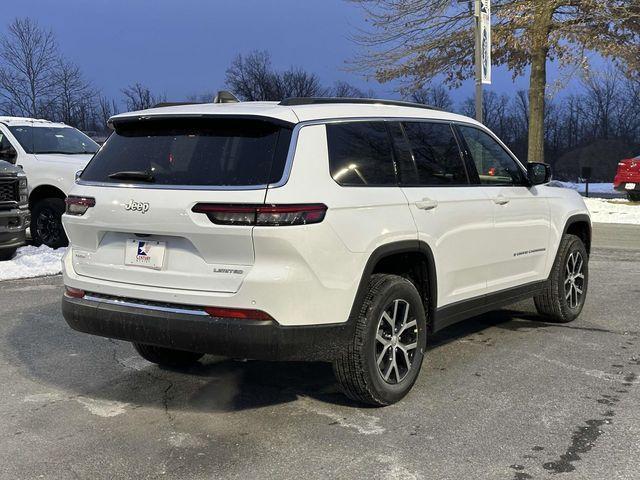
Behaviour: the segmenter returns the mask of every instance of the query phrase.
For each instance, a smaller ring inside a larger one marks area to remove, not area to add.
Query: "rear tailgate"
[[[164,119],[121,125],[86,168],[71,196],[95,199],[95,204],[82,213],[68,211],[63,220],[72,248],[72,263],[77,274],[93,278],[139,285],[216,292],[236,293],[254,262],[252,226],[239,224],[214,224],[206,214],[191,211],[196,204],[264,204],[267,184],[280,180],[283,174],[291,138],[291,127],[253,119]]]
[[[637,158],[623,160],[618,163],[618,167],[616,176],[614,182],[617,186],[618,185],[624,182],[640,183],[640,157],[635,157]]]
[[[264,190],[226,192],[162,190],[94,187],[81,187],[75,193],[95,198],[95,206],[82,216],[65,215],[65,226],[73,248],[72,260],[75,271],[80,275],[106,280],[142,285],[205,291],[236,292],[254,262],[252,226],[215,225],[205,215],[192,212],[192,207],[198,202],[225,203],[263,203]],[[144,249],[149,244],[152,250],[156,241],[163,250],[160,268],[127,264],[127,242],[138,242],[137,247]],[[133,201],[140,209],[126,209]]]

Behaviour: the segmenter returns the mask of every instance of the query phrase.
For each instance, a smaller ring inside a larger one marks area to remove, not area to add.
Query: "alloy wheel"
[[[379,319],[376,332],[375,347],[376,360],[378,371],[384,381],[391,384],[399,384],[407,375],[411,369],[418,344],[418,329],[416,317],[412,316],[409,303],[401,299],[395,299],[385,309]]]
[[[585,278],[584,271],[584,260],[580,252],[575,251],[570,254],[566,262],[564,288],[565,296],[567,302],[570,308],[574,309],[578,307],[584,293]]]

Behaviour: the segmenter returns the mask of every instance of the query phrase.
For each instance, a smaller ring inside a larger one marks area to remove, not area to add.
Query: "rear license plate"
[[[627,190],[635,190],[636,187],[636,183],[626,183],[625,188]]]
[[[163,266],[166,246],[165,242],[151,241],[143,241],[135,239],[128,239],[126,243],[125,254],[125,265],[143,267],[157,270],[161,270]]]

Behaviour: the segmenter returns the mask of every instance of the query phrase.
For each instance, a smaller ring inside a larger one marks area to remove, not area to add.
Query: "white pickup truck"
[[[0,159],[22,167],[28,178],[29,192],[29,206],[31,210],[31,220],[30,229],[33,242],[55,248],[66,246],[68,242],[61,223],[61,217],[65,209],[64,200],[74,183],[76,173],[84,168],[95,152],[99,149],[99,145],[78,130],[62,123],[55,123],[45,120],[17,117],[0,117],[0,137],[2,141]]]

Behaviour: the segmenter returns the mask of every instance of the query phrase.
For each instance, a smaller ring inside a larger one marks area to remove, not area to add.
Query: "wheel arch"
[[[39,201],[46,198],[58,198],[64,200],[66,196],[63,191],[59,188],[55,186],[47,184],[43,184],[38,186],[31,191],[29,198],[29,205],[30,209],[33,209],[33,206]]]
[[[583,242],[588,255],[591,255],[592,231],[591,218],[586,214],[577,214],[569,217],[565,223],[565,226],[563,232],[563,236],[567,234],[571,234],[579,237]]]
[[[366,295],[371,276],[375,273],[387,273],[400,275],[410,279],[416,286],[423,300],[429,328],[431,329],[437,305],[437,275],[433,251],[427,243],[417,240],[409,240],[390,243],[380,246],[371,253],[363,271],[349,317],[351,323],[359,314],[360,308]]]

